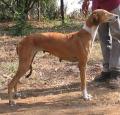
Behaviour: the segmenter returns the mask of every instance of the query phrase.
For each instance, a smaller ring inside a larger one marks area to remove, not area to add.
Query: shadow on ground
[[[2,109],[0,109],[0,113],[6,113],[20,111],[27,109],[38,108],[38,107],[42,109],[57,110],[79,108],[85,108],[92,107],[96,106],[99,102],[100,100],[95,99],[91,101],[86,101],[81,98],[80,84],[78,81],[77,83],[73,83],[66,85],[65,85],[58,87],[43,89],[34,89],[24,90],[20,92],[23,94],[20,100],[18,98],[17,105],[13,107],[10,107],[7,103],[7,101],[4,102],[6,103],[0,103],[0,108],[4,108]],[[114,90],[110,90],[105,87],[100,86],[96,86],[92,82],[88,84],[89,89],[88,89],[95,98],[95,94],[96,95],[101,98],[103,95],[107,95],[108,91],[110,93],[115,92]],[[1,100],[8,100],[7,93],[0,93]]]

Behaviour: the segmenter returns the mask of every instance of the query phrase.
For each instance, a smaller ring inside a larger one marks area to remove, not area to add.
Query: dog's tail
[[[25,78],[29,78],[29,77],[32,73],[32,65],[30,65],[30,69],[29,67],[30,70],[29,74],[25,76]]]
[[[16,48],[17,56],[18,54],[18,46],[17,44]]]

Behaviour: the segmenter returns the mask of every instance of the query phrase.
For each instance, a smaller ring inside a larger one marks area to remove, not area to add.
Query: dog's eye
[[[106,12],[104,15],[107,16]]]

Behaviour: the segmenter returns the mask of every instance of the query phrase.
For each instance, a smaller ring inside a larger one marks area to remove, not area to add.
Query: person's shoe
[[[120,72],[118,71],[111,71],[111,75],[109,80],[108,81],[108,87],[111,89],[119,89],[120,87]]]
[[[111,76],[111,72],[100,72],[102,73],[93,80],[96,82],[106,82],[110,77]]]

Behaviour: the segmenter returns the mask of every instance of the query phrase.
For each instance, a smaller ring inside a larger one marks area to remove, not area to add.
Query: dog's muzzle
[[[109,18],[108,22],[114,22],[118,20],[120,18],[118,17],[120,16],[117,15],[113,16],[110,20]]]

